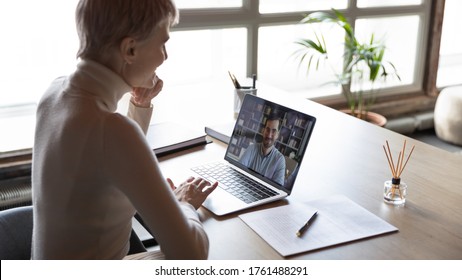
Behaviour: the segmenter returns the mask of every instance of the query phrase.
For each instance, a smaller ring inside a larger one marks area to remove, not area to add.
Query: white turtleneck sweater
[[[37,112],[37,121],[33,153],[32,180],[34,219],[32,259],[122,259],[128,252],[132,218],[136,210],[141,215],[159,243],[166,258],[181,259],[206,258],[208,253],[208,239],[195,210],[190,204],[178,202],[161,172],[156,158],[146,141],[144,133],[148,127],[153,108],[138,108],[130,104],[128,115],[138,123],[115,112],[118,102],[131,88],[113,71],[93,61],[83,60],[71,76],[59,78],[52,83],[40,102]]]

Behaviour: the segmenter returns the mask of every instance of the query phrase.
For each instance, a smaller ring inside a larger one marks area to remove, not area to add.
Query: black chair
[[[0,260],[27,260],[31,258],[31,247],[33,223],[32,206],[23,206],[0,211]]]

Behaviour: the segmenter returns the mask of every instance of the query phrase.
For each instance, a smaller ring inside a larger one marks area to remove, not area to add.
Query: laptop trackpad
[[[227,192],[219,187],[210,194],[203,204],[204,207],[215,214],[220,216],[221,215],[227,214],[242,208],[242,207],[247,204]]]

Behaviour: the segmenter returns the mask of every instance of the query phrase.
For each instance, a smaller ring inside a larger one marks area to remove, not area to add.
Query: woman
[[[178,12],[171,0],[80,0],[76,12],[77,29],[80,41],[80,48],[77,56],[81,59],[75,72],[68,77],[61,77],[53,82],[42,98],[38,107],[32,173],[34,217],[32,259],[122,259],[128,254],[132,216],[138,212],[160,245],[163,254],[169,259],[205,259],[208,254],[208,239],[195,211],[217,186],[199,178],[190,178],[176,188],[172,181],[163,178],[157,161],[145,139],[145,135],[153,109],[150,101],[161,91],[163,82],[156,76],[156,70],[167,58],[165,43],[169,37],[169,28],[177,22]],[[130,119],[115,112],[119,100],[127,91],[132,94],[128,115]]]

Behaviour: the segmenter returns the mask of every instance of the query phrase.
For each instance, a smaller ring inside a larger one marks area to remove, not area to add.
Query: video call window
[[[279,135],[273,146],[284,156],[286,165],[285,182],[289,179],[290,175],[297,169],[305,152],[309,138],[313,123],[310,121],[310,117],[285,107],[259,99],[255,99],[250,102],[244,104],[237,120],[234,133],[228,148],[227,157],[238,162],[241,158],[246,150],[250,145],[262,142],[264,133],[265,125],[268,118],[277,116],[280,121],[280,126]]]

